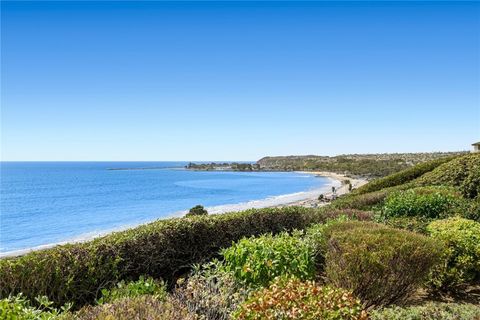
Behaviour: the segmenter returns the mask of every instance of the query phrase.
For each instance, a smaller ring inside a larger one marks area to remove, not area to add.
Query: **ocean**
[[[54,244],[87,239],[97,235],[168,217],[182,216],[186,210],[198,204],[207,207],[210,213],[218,213],[255,207],[262,207],[286,203],[304,198],[310,193],[320,193],[327,190],[333,183],[331,179],[295,172],[253,172],[191,171],[183,169],[187,162],[1,162],[0,217],[0,255],[6,255],[28,249],[40,248]]]

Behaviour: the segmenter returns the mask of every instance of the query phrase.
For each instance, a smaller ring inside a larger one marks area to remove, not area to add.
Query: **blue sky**
[[[265,155],[369,153],[466,150],[471,143],[480,139],[480,66],[479,62],[480,6],[478,2],[242,2],[16,2],[2,1],[2,47],[1,142],[2,160],[255,160]]]

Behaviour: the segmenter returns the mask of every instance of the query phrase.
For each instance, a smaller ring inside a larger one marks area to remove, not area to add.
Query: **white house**
[[[473,148],[472,152],[475,153],[480,152],[480,142],[477,142],[472,144]]]

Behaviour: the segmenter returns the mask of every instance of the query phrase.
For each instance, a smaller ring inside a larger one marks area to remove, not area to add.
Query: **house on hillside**
[[[480,152],[480,142],[477,142],[472,144],[473,148],[472,152],[475,153]]]

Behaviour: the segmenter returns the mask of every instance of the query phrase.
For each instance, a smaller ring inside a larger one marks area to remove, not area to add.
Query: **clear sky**
[[[368,153],[467,150],[473,142],[480,140],[480,66],[479,62],[480,2],[263,2],[38,2],[2,2],[1,23],[2,133],[1,148],[3,160],[255,160],[266,155]]]

